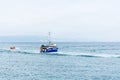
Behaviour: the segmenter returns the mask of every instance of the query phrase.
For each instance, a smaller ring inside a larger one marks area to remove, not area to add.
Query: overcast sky
[[[48,31],[51,31],[54,37],[60,39],[68,39],[80,41],[120,41],[120,0],[1,0],[0,3],[0,36],[21,36],[25,35],[32,36],[42,36],[47,35]]]

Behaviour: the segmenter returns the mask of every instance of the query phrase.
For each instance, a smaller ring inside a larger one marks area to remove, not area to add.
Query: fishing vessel
[[[49,31],[49,41],[48,45],[41,45],[40,50],[41,54],[42,53],[54,52],[58,52],[58,48],[57,45],[51,42],[51,33]]]

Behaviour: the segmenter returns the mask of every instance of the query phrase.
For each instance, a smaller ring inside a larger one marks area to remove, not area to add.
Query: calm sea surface
[[[120,43],[115,43],[109,42],[111,43],[105,42],[82,42],[78,43],[70,42],[72,43],[61,42],[57,43],[58,47],[59,47],[59,51],[58,53],[44,54],[40,54],[39,48],[41,44],[46,44],[44,43],[37,43],[31,42],[33,43],[28,42],[24,43],[0,43],[0,80],[120,80]],[[16,46],[16,50],[10,50],[9,47],[12,46]]]

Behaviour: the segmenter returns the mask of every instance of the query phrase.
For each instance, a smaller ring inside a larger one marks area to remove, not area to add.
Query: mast
[[[51,32],[48,33],[49,37],[49,46],[51,43]]]

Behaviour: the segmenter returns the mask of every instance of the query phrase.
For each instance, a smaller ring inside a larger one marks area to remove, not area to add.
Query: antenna
[[[51,43],[51,32],[48,33],[49,37],[49,46]]]

